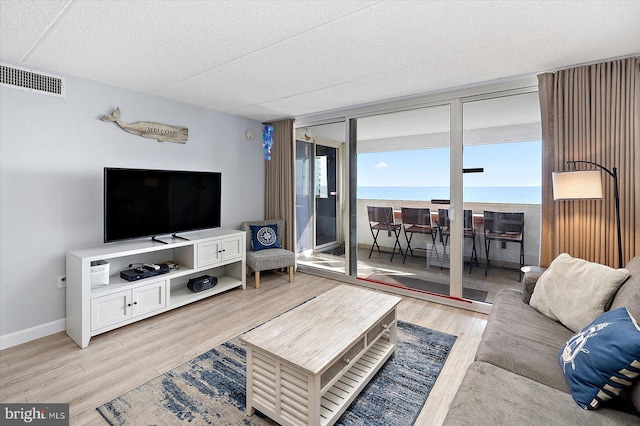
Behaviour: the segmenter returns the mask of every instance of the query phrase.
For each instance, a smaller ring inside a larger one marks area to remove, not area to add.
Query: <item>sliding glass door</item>
[[[459,306],[472,306],[484,312],[501,288],[517,287],[522,265],[537,264],[539,247],[541,166],[540,117],[536,87],[531,86],[466,97],[454,97],[430,103],[344,117],[350,128],[344,122],[300,127],[296,130],[298,264],[339,274],[347,281],[447,302]],[[496,222],[510,222],[523,219],[523,226],[510,224],[505,228],[494,227]]]
[[[344,208],[345,204],[344,178],[345,126],[343,122],[296,128],[296,223],[298,263],[304,267],[316,268],[344,274],[345,268]]]
[[[321,250],[327,248],[332,248],[338,245],[338,159],[338,148],[319,144],[315,144],[315,168],[314,179],[315,197],[316,237],[315,248]]]
[[[464,208],[470,218],[465,225],[463,258],[466,268],[463,278],[463,297],[492,303],[497,291],[503,288],[518,288],[522,265],[537,265],[539,248],[541,185],[541,134],[539,105],[537,92],[496,97],[487,97],[465,101],[463,105],[463,162],[465,170],[477,172],[464,174]]]
[[[439,213],[447,211],[450,197],[450,105],[439,105],[365,117],[357,119],[357,199],[356,203],[358,223],[357,243],[358,251],[357,277],[365,281],[428,294],[450,295],[449,269],[450,265],[450,250],[447,225],[441,228]]]

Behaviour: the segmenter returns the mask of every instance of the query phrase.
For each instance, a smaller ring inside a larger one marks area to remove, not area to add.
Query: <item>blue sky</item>
[[[449,186],[449,161],[450,156],[448,147],[431,149],[413,150],[358,154],[358,186]],[[465,146],[464,151],[464,168],[484,167],[484,173],[465,174],[464,186],[540,186],[541,178],[541,141]]]

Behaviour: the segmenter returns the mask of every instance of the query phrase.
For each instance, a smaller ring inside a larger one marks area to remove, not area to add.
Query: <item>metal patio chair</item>
[[[373,239],[373,243],[370,250],[369,257],[370,258],[375,246],[381,254],[382,252],[377,241],[380,231],[386,231],[389,237],[393,234],[395,237],[395,241],[390,260],[391,262],[396,252],[396,245],[398,248],[400,255],[404,255],[399,241],[399,237],[402,227],[400,224],[395,224],[394,221],[393,207],[379,207],[367,206],[369,222],[369,224]]]

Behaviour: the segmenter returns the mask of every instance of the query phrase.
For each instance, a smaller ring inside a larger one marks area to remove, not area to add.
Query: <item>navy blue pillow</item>
[[[571,338],[559,353],[558,358],[563,369],[574,399],[583,409],[596,409],[602,403],[616,397],[636,379],[640,373],[640,328],[628,311],[623,307],[606,312]]]
[[[271,225],[266,225],[262,226],[250,225],[251,230],[252,234],[252,246],[254,251],[265,249],[281,248],[281,246],[277,234],[277,227],[276,223]]]

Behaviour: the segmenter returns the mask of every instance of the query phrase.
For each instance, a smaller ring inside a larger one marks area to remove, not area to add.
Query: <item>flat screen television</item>
[[[221,207],[221,172],[156,170],[115,168],[104,168],[104,242],[111,242],[146,237],[151,237],[204,229],[220,227]]]

